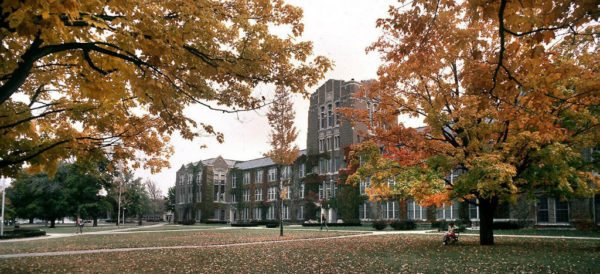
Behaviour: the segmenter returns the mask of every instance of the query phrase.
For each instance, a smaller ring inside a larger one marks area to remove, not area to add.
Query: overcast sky
[[[371,0],[353,1],[350,5],[348,0],[288,0],[288,3],[301,7],[304,11],[304,33],[301,39],[313,41],[315,55],[323,55],[333,61],[335,66],[317,86],[309,88],[311,92],[328,79],[349,80],[354,77],[357,81],[376,78],[376,72],[380,62],[378,54],[373,53],[365,54],[365,48],[377,39],[381,32],[375,27],[376,19],[386,16],[389,5],[396,1]],[[199,121],[208,122],[225,135],[225,143],[219,144],[211,137],[200,138],[193,141],[184,140],[178,136],[173,136],[172,141],[175,151],[170,161],[171,167],[156,175],[144,170],[138,170],[135,175],[145,178],[149,178],[157,182],[165,195],[168,188],[175,184],[175,172],[184,164],[221,155],[225,158],[236,160],[247,160],[261,157],[269,150],[268,135],[270,130],[266,117],[267,109],[239,114],[226,114],[208,111],[195,105],[187,109],[188,115]],[[306,148],[308,100],[298,98],[295,103],[296,123],[299,133],[297,144],[302,149]],[[256,92],[269,94],[273,91],[263,87]],[[208,148],[200,148],[204,143]]]

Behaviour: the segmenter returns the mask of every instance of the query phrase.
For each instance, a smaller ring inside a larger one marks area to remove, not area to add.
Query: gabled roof
[[[215,162],[220,156],[218,157],[206,159],[201,161],[204,165],[212,166]],[[238,161],[234,160],[226,159],[223,158],[223,159],[227,164],[229,168],[233,168]]]
[[[271,166],[275,165],[271,158],[267,157],[263,157],[263,158],[254,159],[242,162],[238,162],[235,166],[236,168],[244,170],[245,169],[249,169],[263,167]],[[300,150],[299,153],[298,157],[302,155],[306,155],[306,149],[302,150]]]

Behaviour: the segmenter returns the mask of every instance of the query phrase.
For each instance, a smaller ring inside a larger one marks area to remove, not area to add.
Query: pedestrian
[[[321,220],[320,227],[321,232],[324,226],[328,232],[328,227],[326,222],[327,220],[324,213],[322,213],[320,220]]]
[[[84,222],[79,218],[78,217],[77,222],[78,230],[81,235],[83,232]]]

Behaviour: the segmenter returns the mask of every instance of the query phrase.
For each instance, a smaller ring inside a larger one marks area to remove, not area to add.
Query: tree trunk
[[[141,226],[142,224],[142,214],[138,214],[138,225]]]
[[[97,227],[98,219],[97,215],[96,217],[95,215],[93,218],[93,227]]]
[[[52,218],[50,221],[50,228],[55,228],[55,218]]]
[[[34,218],[30,217],[29,220],[29,224],[33,224],[34,222]]]
[[[495,210],[498,204],[498,199],[495,195],[494,197],[487,199],[479,198],[479,208],[480,230],[480,245],[494,245],[493,228],[493,219]]]

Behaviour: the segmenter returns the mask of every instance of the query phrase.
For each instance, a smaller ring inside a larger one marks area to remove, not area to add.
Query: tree
[[[311,59],[312,42],[298,41],[303,31],[302,10],[280,1],[219,1],[207,0],[195,1],[169,0],[150,3],[146,1],[69,1],[2,1],[0,16],[1,49],[0,90],[0,175],[16,175],[23,164],[53,173],[60,160],[72,157],[91,159],[104,154],[103,147],[113,147],[111,160],[132,163],[134,168],[142,165],[154,171],[168,165],[167,157],[173,153],[168,144],[170,135],[176,131],[189,140],[206,133],[215,135],[218,141],[223,142],[223,135],[206,122],[196,122],[184,114],[184,109],[194,103],[224,113],[258,108],[268,103],[253,93],[253,89],[259,84],[273,84],[287,87],[295,92],[306,93],[306,87],[315,84],[331,66],[330,61],[320,56]],[[272,34],[274,28],[281,30],[282,34]]]
[[[150,198],[143,183],[141,178],[137,178],[130,181],[125,185],[124,199],[127,210],[127,212],[131,215],[137,216],[138,221],[138,225],[142,225],[142,219],[143,215],[147,212],[150,206]]]
[[[64,193],[64,186],[61,181],[52,179],[45,173],[39,173],[31,175],[22,172],[12,183],[7,193],[15,208],[18,217],[29,218],[31,223],[34,218],[40,218],[50,222],[50,228],[54,228],[56,219],[66,216],[67,208],[67,204]]]
[[[106,171],[107,160],[94,163],[77,162],[70,164],[63,164],[59,166],[55,179],[62,182],[64,186],[64,193],[68,208],[68,213],[75,217],[75,219],[85,218],[89,218],[93,219],[93,226],[97,226],[97,222],[100,215],[106,211],[110,206],[105,196],[99,195],[101,191],[110,187],[110,174]]]
[[[150,209],[154,218],[156,217],[157,213],[162,213],[163,211],[163,198],[164,198],[161,190],[157,184],[157,183],[150,179],[147,179],[145,182],[146,189],[149,197],[150,203]]]
[[[356,146],[353,160],[356,165],[362,162],[353,179],[354,184],[369,175],[375,194],[388,179],[396,179],[397,187],[391,190],[400,195],[412,195],[424,205],[440,205],[454,199],[477,204],[480,215],[480,244],[493,245],[493,213],[499,203],[514,200],[523,193],[533,198],[539,191],[562,198],[589,194],[600,185],[598,177],[591,172],[598,163],[582,161],[582,149],[598,147],[599,139],[600,72],[597,68],[600,13],[596,1],[435,1],[415,0],[389,9],[389,17],[376,21],[384,33],[368,50],[381,52],[385,63],[379,68],[377,80],[357,95],[377,102],[377,110],[371,115],[365,111],[346,111],[347,115],[369,127],[371,142]],[[381,127],[379,122],[394,119],[399,115],[421,118],[426,126],[420,129],[408,128],[402,124]],[[448,178],[453,169],[462,174],[451,182]]]
[[[280,229],[280,236],[283,236],[283,201],[287,194],[283,189],[283,183],[281,171],[282,167],[292,165],[299,155],[299,149],[294,143],[298,135],[298,131],[294,125],[294,120],[295,114],[289,92],[283,87],[278,87],[275,92],[275,98],[273,103],[270,107],[267,116],[271,129],[270,138],[271,150],[265,156],[270,157],[276,165],[279,183],[280,215],[279,213]],[[291,174],[287,173],[288,178],[292,178]]]
[[[177,220],[176,215],[175,204],[176,206],[176,191],[174,185],[173,187],[169,187],[166,198],[165,196],[164,199],[164,206],[166,210],[172,212],[173,214],[173,221]]]

